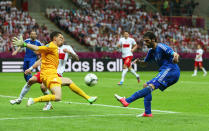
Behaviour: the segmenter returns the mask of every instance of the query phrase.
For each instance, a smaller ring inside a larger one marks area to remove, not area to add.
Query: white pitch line
[[[80,104],[85,105],[96,106],[109,107],[118,108],[125,109],[138,110],[145,110],[141,108],[125,107],[117,106],[110,105],[98,104],[94,104],[90,105],[89,103],[85,103],[73,102],[67,102],[63,101],[64,103],[71,104],[71,103],[74,104]],[[167,111],[155,110],[151,110],[155,112],[168,113],[181,113],[179,112]]]
[[[12,117],[14,118],[10,117],[4,118],[0,118],[0,121],[7,120],[25,120],[29,119],[27,120],[36,119],[52,119],[67,118],[77,118],[92,117],[103,117],[118,116],[135,116],[138,114],[109,114],[97,115],[93,114],[95,115],[79,115],[65,116],[56,116],[42,117],[44,116],[36,117],[18,117],[16,118]],[[154,113],[157,114],[161,114],[162,116],[162,113]]]
[[[61,102],[69,104],[76,104],[83,105],[94,106],[107,107],[118,108],[123,109],[138,110],[145,110],[141,108],[126,107],[116,106],[111,105],[97,104],[92,104],[90,105],[89,103],[85,103],[73,102],[65,101],[61,101]],[[157,110],[153,110],[151,111],[165,113],[171,114],[174,113],[180,113],[180,112],[166,111]],[[12,96],[10,96],[0,95],[0,97],[7,98],[16,98],[18,97]],[[28,98],[23,98],[26,99]]]
[[[0,95],[0,97],[7,98],[17,98],[19,97],[11,96]],[[28,98],[24,98],[22,99],[26,99]]]
[[[137,114],[105,114],[103,115],[79,115],[65,116],[56,116],[42,117],[24,117],[10,118],[0,118],[0,120],[13,120],[28,119],[51,119],[66,118],[79,118],[83,117],[81,118],[86,117],[102,117],[117,116],[132,116]]]

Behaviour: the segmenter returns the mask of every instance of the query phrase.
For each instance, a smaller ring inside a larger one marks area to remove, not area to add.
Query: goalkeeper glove
[[[12,40],[14,42],[12,42],[15,46],[22,47],[26,47],[27,45],[28,44],[24,42],[21,34],[18,40],[17,36],[16,38],[15,36]]]

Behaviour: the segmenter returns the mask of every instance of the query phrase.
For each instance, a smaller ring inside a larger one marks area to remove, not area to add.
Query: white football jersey
[[[202,50],[204,49],[198,49],[196,52],[196,54],[195,61],[200,62],[202,62],[203,61],[202,56],[204,51]],[[199,56],[201,57],[198,57]]]
[[[135,46],[136,44],[136,43],[134,39],[129,37],[127,39],[123,38],[120,38],[119,43],[121,46],[122,51],[121,49],[122,53],[122,58],[124,58],[128,56],[133,56],[133,52],[132,54],[131,50],[134,44]]]
[[[69,45],[62,45],[62,46],[58,48],[59,52],[59,63],[57,71],[58,74],[62,76],[64,71],[65,71],[65,66],[68,59],[69,54],[64,52],[63,50],[66,49],[68,50],[73,54],[77,55],[74,51],[72,47]]]

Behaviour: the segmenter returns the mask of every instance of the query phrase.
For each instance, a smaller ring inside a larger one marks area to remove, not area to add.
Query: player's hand
[[[141,60],[138,58],[134,60],[133,63],[138,64],[144,63],[144,60]]]
[[[178,63],[179,61],[179,54],[175,52],[173,55],[173,63]]]
[[[139,58],[136,59],[132,62],[135,64],[137,64],[141,67],[146,67],[147,65],[147,64],[144,60],[140,60]]]
[[[15,37],[12,39],[12,42],[15,46],[22,47],[24,46],[24,42],[21,34],[19,38]]]
[[[136,59],[132,62],[135,64],[139,63],[140,59],[139,61],[139,58]]]
[[[27,75],[32,73],[32,70],[31,69],[27,69],[27,71],[26,69],[24,73]]]
[[[66,49],[67,48],[63,49],[63,52],[66,53],[71,53]]]

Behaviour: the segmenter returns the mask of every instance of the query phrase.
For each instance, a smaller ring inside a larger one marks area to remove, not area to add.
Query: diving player
[[[63,42],[64,39],[62,34],[60,32],[56,32],[56,31],[51,33],[50,37],[52,41],[48,45],[39,47],[38,46],[34,46],[30,44],[26,44],[25,41],[24,43],[21,37],[18,39],[19,38],[14,38],[13,41],[14,44],[18,46],[25,46],[33,50],[35,50],[41,52],[42,59],[41,62],[42,63],[41,68],[40,77],[40,81],[43,82],[46,87],[51,90],[52,94],[52,95],[49,94],[44,96],[32,99],[33,98],[29,98],[27,105],[29,106],[37,102],[41,102],[56,101],[60,101],[61,99],[61,84],[64,85],[69,85],[69,86],[72,90],[85,98],[91,103],[94,103],[92,102],[96,101],[97,97],[91,97],[87,95],[69,79],[63,78],[64,77],[59,78],[56,72],[55,74],[55,68],[57,73],[58,60],[59,60],[58,50],[58,46],[61,46]]]

